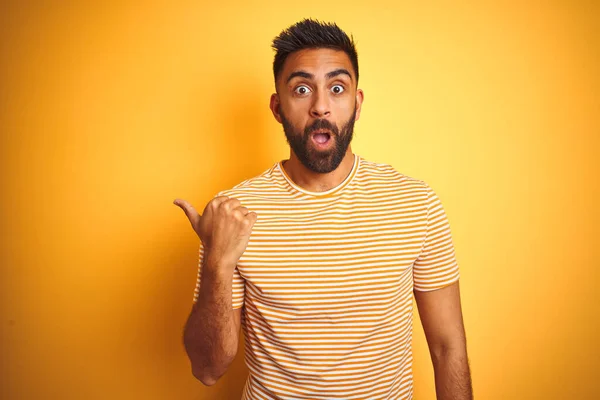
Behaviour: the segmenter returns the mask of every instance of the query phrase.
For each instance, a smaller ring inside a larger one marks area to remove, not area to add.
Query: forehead
[[[349,57],[344,51],[324,48],[317,49],[304,49],[291,53],[287,58],[284,64],[281,75],[281,79],[286,80],[290,74],[296,71],[303,71],[311,73],[317,78],[324,76],[329,71],[342,68],[347,69],[352,75],[353,80],[356,79],[352,64]]]

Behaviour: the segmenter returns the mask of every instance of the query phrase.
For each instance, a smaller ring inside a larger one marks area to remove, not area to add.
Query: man
[[[357,54],[353,41],[336,25],[306,19],[283,31],[273,42],[276,93],[271,96],[270,107],[276,120],[281,123],[290,146],[290,159],[276,163],[263,173],[217,195],[205,208],[201,216],[186,200],[174,200],[185,212],[201,241],[198,278],[193,307],[184,331],[184,342],[194,375],[206,385],[212,385],[226,372],[238,349],[240,323],[246,335],[245,358],[249,371],[242,399],[412,399],[412,297],[413,291],[432,357],[438,399],[472,399],[472,394],[458,284],[459,273],[447,218],[436,194],[425,182],[403,175],[389,165],[374,163],[352,153],[350,145],[355,121],[359,119],[364,95],[357,85],[359,76]]]

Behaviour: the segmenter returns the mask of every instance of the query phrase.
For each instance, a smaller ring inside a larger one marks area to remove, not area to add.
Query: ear
[[[282,123],[282,121],[280,113],[280,99],[278,94],[274,92],[271,96],[270,101],[270,108],[276,120],[280,123]]]
[[[364,94],[362,90],[363,89],[358,89],[356,93],[356,116],[355,121],[358,121],[359,119],[362,107],[362,104],[364,100]]]

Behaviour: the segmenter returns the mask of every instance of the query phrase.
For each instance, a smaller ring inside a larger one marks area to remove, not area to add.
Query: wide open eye
[[[339,94],[343,93],[345,89],[344,88],[342,85],[334,85],[331,89],[334,94]]]
[[[307,94],[311,91],[309,87],[305,85],[300,85],[294,89],[294,91],[296,94],[303,95]]]

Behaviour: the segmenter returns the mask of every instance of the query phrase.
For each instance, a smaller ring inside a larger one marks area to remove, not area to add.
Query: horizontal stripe
[[[442,205],[435,192],[424,182],[401,174],[389,165],[376,163],[356,156],[352,170],[341,184],[327,192],[313,193],[296,185],[278,162],[261,174],[217,194],[240,200],[241,205],[258,214],[247,246],[234,271],[232,283],[232,308],[243,308],[242,324],[245,335],[245,360],[250,373],[243,391],[243,399],[408,399],[412,398],[412,340],[413,290],[427,291],[439,289],[457,281],[459,274],[449,224]],[[194,302],[198,300],[204,250],[201,242]]]

